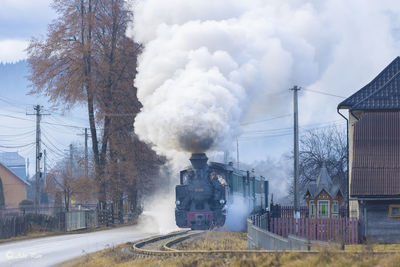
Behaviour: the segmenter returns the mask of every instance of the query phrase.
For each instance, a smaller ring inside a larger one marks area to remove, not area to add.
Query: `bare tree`
[[[325,128],[318,130],[311,130],[302,135],[300,139],[299,164],[300,186],[303,191],[310,181],[315,181],[319,174],[321,167],[325,164],[326,168],[334,183],[339,184],[346,193],[347,188],[346,184],[347,164],[347,150],[346,135],[345,131],[335,126]]]

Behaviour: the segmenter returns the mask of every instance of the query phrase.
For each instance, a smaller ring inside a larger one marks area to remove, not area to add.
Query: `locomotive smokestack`
[[[207,157],[205,153],[193,153],[191,156],[190,160],[192,165],[194,169],[198,170],[200,169],[204,169],[207,165],[208,158]]]

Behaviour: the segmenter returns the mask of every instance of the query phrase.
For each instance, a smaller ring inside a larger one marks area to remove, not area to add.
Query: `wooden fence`
[[[271,218],[270,231],[281,236],[286,237],[290,234],[313,240],[328,241],[343,242],[347,244],[353,244],[358,243],[358,220],[356,219],[343,218],[335,219],[320,219],[302,218],[298,219],[288,218]]]
[[[18,216],[7,218],[0,218],[0,238],[9,238],[24,235],[33,230],[38,231],[50,231],[59,229],[59,218],[51,216],[40,214],[29,214],[22,216]]]
[[[276,218],[293,218],[294,216],[294,210],[293,206],[282,206],[278,204],[272,204],[270,207],[271,213],[271,217]],[[308,207],[306,206],[300,206],[299,208],[300,214],[300,218],[304,218],[308,217]]]

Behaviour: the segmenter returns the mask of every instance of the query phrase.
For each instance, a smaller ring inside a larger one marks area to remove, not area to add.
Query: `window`
[[[338,213],[338,201],[337,200],[333,200],[332,207],[332,213]]]
[[[389,217],[398,218],[400,218],[400,205],[389,205]]]
[[[318,218],[329,218],[329,200],[318,200]]]
[[[315,218],[315,205],[314,200],[310,200],[309,205],[309,217],[311,218]]]

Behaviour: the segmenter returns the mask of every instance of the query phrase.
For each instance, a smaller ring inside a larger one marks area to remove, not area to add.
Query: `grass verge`
[[[324,249],[316,253],[280,252],[274,252],[267,255],[239,256],[227,257],[215,256],[204,256],[204,255],[184,257],[168,258],[154,258],[136,259],[123,251],[133,244],[125,244],[81,257],[60,265],[64,267],[79,266],[93,267],[102,266],[115,266],[119,267],[132,266],[169,267],[176,266],[180,267],[199,266],[203,267],[240,266],[250,267],[257,266],[283,266],[287,267],[308,266],[329,266],[340,267],[355,266],[359,267],[386,266],[400,266],[400,253],[388,254],[374,254],[370,251],[387,251],[386,248],[390,251],[396,250],[400,245],[363,245],[347,246],[348,253],[334,249]],[[208,232],[206,235],[177,244],[176,248],[184,250],[210,250],[247,249],[247,233],[220,232]]]

